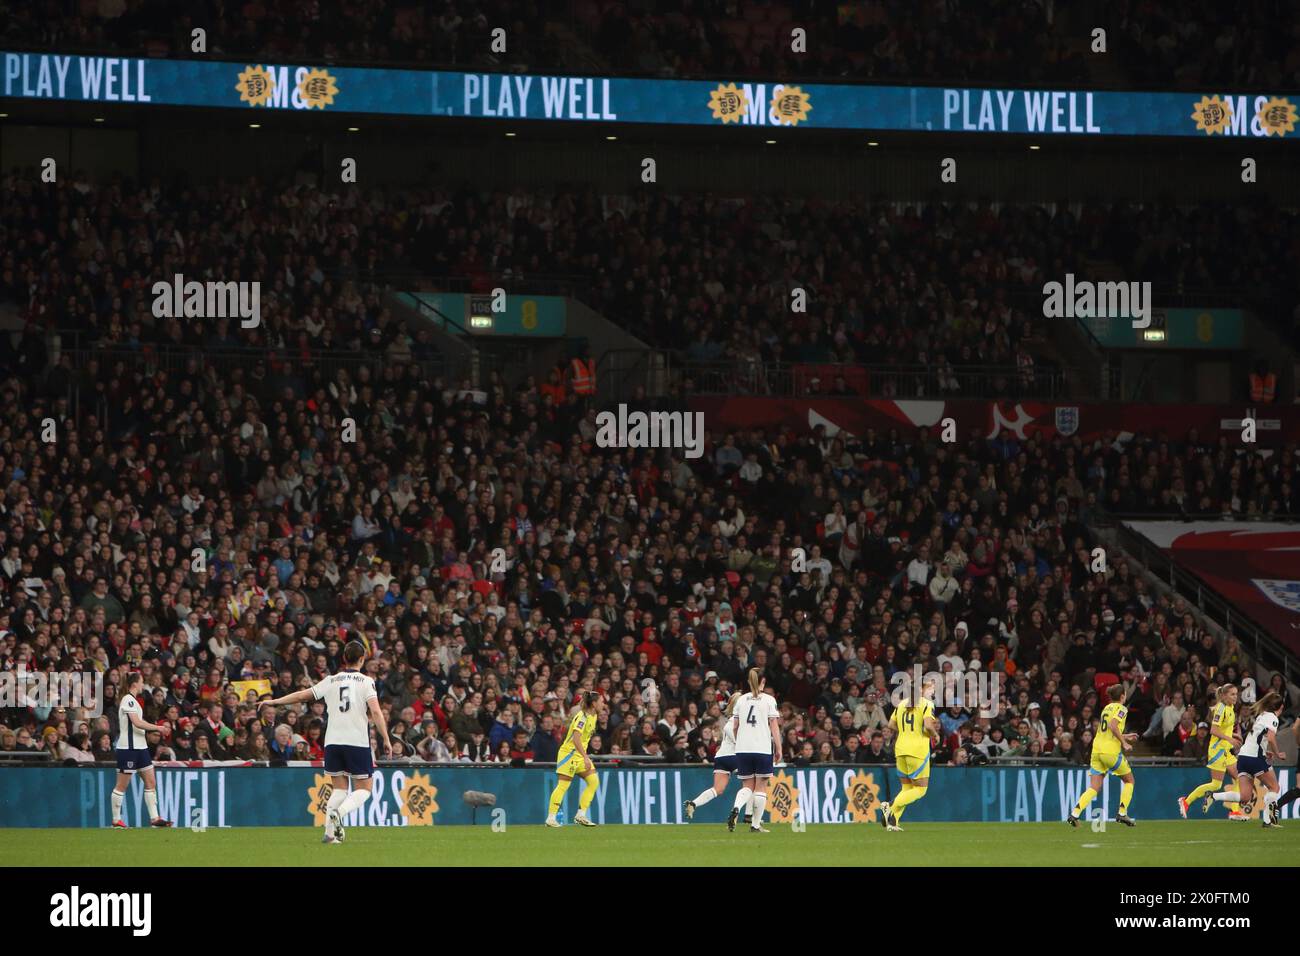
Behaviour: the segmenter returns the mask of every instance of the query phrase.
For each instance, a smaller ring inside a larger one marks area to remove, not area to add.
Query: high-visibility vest
[[[572,359],[570,383],[575,394],[582,396],[594,395],[596,390],[596,366],[594,360],[589,360],[585,362],[580,358]]]
[[[1250,393],[1252,402],[1272,403],[1275,397],[1276,379],[1275,374],[1270,372],[1266,375],[1262,376],[1257,373],[1251,373],[1249,377],[1250,381]]]

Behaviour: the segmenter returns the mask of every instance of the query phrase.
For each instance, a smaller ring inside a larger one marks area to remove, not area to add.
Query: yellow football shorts
[[[930,755],[928,754],[924,757],[896,756],[896,769],[902,779],[914,781],[927,781],[930,774]]]
[[[1113,774],[1121,777],[1132,772],[1127,760],[1124,756],[1122,751],[1114,753],[1100,753],[1093,751],[1091,758],[1091,769],[1093,773],[1102,774]]]

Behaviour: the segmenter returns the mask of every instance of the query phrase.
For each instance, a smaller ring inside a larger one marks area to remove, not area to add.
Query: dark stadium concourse
[[[1297,32],[1274,0],[1187,4],[1178,19],[1140,3],[1001,0],[545,3],[191,3],[183,16],[153,0],[23,6],[0,1],[0,500],[0,865],[16,865],[47,836],[51,866],[115,865],[113,840],[150,866],[201,856],[211,865],[976,866],[1062,868],[1060,890],[1084,867],[1157,866],[1224,875],[1293,861],[1300,649],[1300,183]],[[1098,918],[1128,913],[1117,889]]]

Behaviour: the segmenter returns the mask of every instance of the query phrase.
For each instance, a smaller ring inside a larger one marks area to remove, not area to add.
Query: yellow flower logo
[[[308,108],[316,108],[323,109],[327,106],[332,105],[335,97],[340,92],[335,79],[328,71],[321,69],[312,69],[303,77],[298,87],[298,92]]]
[[[1257,114],[1257,118],[1264,130],[1266,135],[1276,135],[1280,137],[1295,130],[1297,119],[1297,108],[1286,99],[1279,97],[1272,97],[1263,104]]]
[[[1218,94],[1211,97],[1203,96],[1194,106],[1191,116],[1196,122],[1198,130],[1203,130],[1209,135],[1223,132],[1231,122],[1231,106],[1230,101],[1224,101]]]
[[[781,125],[793,126],[806,119],[808,114],[811,110],[810,97],[797,86],[786,86],[775,89],[770,105],[771,111],[777,118]]]
[[[251,106],[261,106],[267,104],[274,92],[274,76],[270,71],[259,65],[246,67],[239,75],[236,88],[240,95],[240,100],[247,103]]]
[[[400,797],[401,814],[407,818],[409,825],[427,826],[433,824],[435,815],[440,810],[436,801],[437,790],[428,776],[417,771],[405,781]]]
[[[794,785],[794,780],[782,770],[772,778],[769,788],[769,796],[767,806],[772,822],[787,823],[793,822],[799,811],[799,791]]]
[[[846,784],[845,795],[849,816],[853,822],[874,822],[878,805],[879,785],[875,783],[873,776],[859,770]]]
[[[314,826],[324,826],[326,821],[327,805],[334,788],[328,776],[324,774],[316,773],[313,783],[308,789],[308,802],[307,812],[312,815]]]
[[[739,123],[748,108],[749,100],[746,91],[733,83],[719,85],[710,95],[710,108],[715,119],[719,119],[724,123]]]

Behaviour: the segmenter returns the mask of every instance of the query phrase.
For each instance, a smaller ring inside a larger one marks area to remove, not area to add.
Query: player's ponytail
[[[748,682],[750,687],[751,695],[755,697],[759,696],[763,680],[761,672],[759,668],[751,668],[748,674]]]
[[[1264,713],[1276,710],[1282,701],[1281,695],[1274,691],[1269,691],[1261,698],[1256,702],[1251,712],[1251,718],[1252,720]]]
[[[1220,685],[1216,692],[1216,701],[1221,702],[1225,701],[1228,696],[1230,691],[1236,690],[1236,685],[1229,683],[1225,683]]]
[[[735,692],[730,697],[724,711],[724,717],[731,717],[733,714],[736,706],[740,699],[743,695],[739,692]]]

